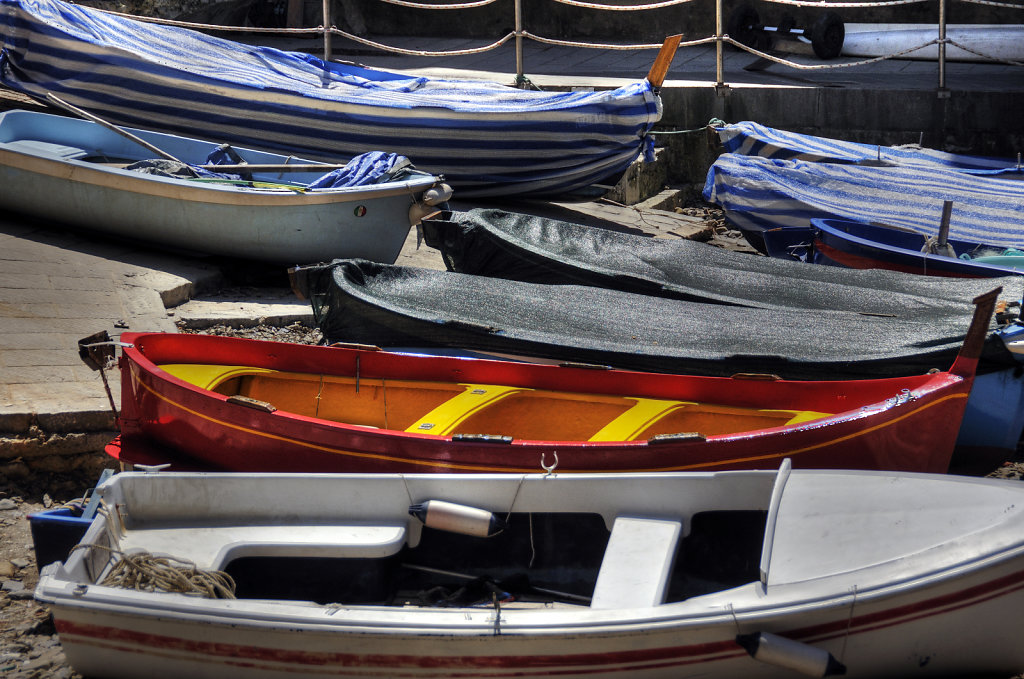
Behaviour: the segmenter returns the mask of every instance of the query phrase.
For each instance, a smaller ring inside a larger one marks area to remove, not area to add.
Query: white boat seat
[[[40,154],[49,155],[54,155],[64,159],[77,159],[92,155],[84,149],[67,145],[41,141],[37,140],[16,140],[2,144],[8,149],[20,152],[36,155]]]
[[[591,603],[591,608],[635,608],[656,606],[664,603],[682,529],[681,521],[626,517],[616,517],[596,581]]]
[[[140,550],[187,560],[204,569],[222,569],[233,560],[244,557],[322,557],[345,558],[383,558],[397,553],[406,541],[406,527],[403,523],[392,525],[314,525],[147,528],[126,531],[120,542],[120,550],[125,551]]]

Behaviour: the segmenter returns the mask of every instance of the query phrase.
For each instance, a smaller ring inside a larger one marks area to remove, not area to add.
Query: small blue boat
[[[1014,255],[1005,255],[1006,249],[950,239],[947,243],[955,257],[928,251],[926,236],[915,232],[848,220],[813,218],[811,222],[813,230],[810,258],[814,263],[858,269],[883,269],[935,276],[983,278],[1024,274],[1024,252]]]
[[[871,165],[909,166],[916,165],[939,167],[968,173],[992,175],[1005,174],[1021,174],[1021,166],[1016,159],[957,154],[926,148],[916,144],[886,146],[846,141],[776,129],[749,121],[714,127],[725,152],[783,160]]]
[[[968,243],[980,243],[1004,249],[1024,247],[1024,182],[1005,174],[974,174],[933,164],[874,166],[849,163],[811,162],[724,153],[710,167],[703,193],[705,199],[722,207],[729,224],[743,232],[750,244],[765,254],[788,256],[790,247],[811,241],[812,218],[833,218],[886,225],[930,236],[938,236],[945,202],[952,201],[948,239]]]
[[[135,129],[109,128],[94,121],[16,110],[0,114],[0,208],[124,238],[201,253],[287,264],[304,264],[332,257],[360,257],[381,262],[394,263],[414,222],[435,209],[425,203],[450,193],[437,177],[409,166],[403,157],[378,152],[361,155],[342,167],[313,163],[292,157],[224,146],[219,143]],[[157,150],[178,160],[157,156]]]

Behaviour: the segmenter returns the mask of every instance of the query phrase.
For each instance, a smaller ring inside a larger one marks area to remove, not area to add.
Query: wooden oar
[[[85,119],[98,124],[119,134],[144,147],[165,159],[177,162],[182,162],[170,154],[129,132],[92,114],[70,104],[60,99],[51,93],[47,92],[46,96],[47,100],[56,105]]]
[[[305,163],[283,164],[247,164],[199,165],[198,167],[209,171],[235,173],[243,172],[324,172],[344,168],[347,164]],[[46,97],[48,101],[85,119],[103,126],[131,140],[167,160],[187,164],[170,154],[118,126],[62,100],[51,93],[47,93]]]
[[[197,166],[203,169],[216,172],[226,172],[230,173],[243,172],[321,172],[344,168],[345,164],[298,163],[294,164],[267,164],[203,165]]]
[[[659,89],[662,85],[664,81],[675,54],[681,41],[682,34],[666,37],[647,76],[648,81],[654,89]]]

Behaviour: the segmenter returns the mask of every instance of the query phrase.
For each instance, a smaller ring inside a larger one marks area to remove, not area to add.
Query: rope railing
[[[437,57],[444,56],[458,56],[482,53],[499,47],[515,37],[515,33],[510,33],[490,44],[475,48],[469,48],[458,50],[436,51],[414,50],[387,45],[357,36],[332,26],[329,30],[330,34],[341,36],[358,43],[385,51],[412,56]]]
[[[540,37],[523,30],[523,36],[540,43],[550,45],[609,50],[628,50],[659,49],[663,43],[646,43],[629,45],[623,44],[612,44],[590,43]],[[712,37],[689,41],[680,41],[679,47],[696,46],[715,42],[716,38]]]
[[[493,42],[478,47],[435,51],[404,48],[379,42],[342,30],[331,24],[330,0],[323,0],[323,24],[317,27],[283,27],[225,26],[132,15],[105,9],[110,14],[128,17],[148,22],[203,31],[234,31],[252,33],[272,33],[290,35],[322,35],[324,40],[324,59],[331,60],[330,38],[335,35],[368,47],[401,55],[431,57],[447,57],[479,54],[496,49],[514,39],[516,51],[517,84],[530,83],[524,73],[522,46],[524,38],[548,45],[590,49],[615,50],[636,50],[659,49],[662,43],[619,44],[587,42],[544,37],[530,32],[522,27],[521,0],[514,0],[516,29]],[[815,64],[800,63],[757,48],[732,37],[724,30],[722,19],[722,0],[716,0],[716,34],[707,37],[680,42],[679,48],[716,44],[716,86],[720,92],[729,87],[724,81],[723,46],[729,45],[769,62],[797,70],[817,70],[851,68],[903,57],[934,45],[938,46],[939,93],[945,93],[946,46],[952,46],[986,60],[1016,66],[1024,66],[1024,62],[1000,58],[946,37],[946,0],[939,0],[938,37],[913,47],[872,58]],[[854,8],[880,8],[922,3],[929,0],[824,1],[820,0],[766,0],[770,3],[827,10],[838,10]],[[654,10],[688,3],[694,0],[661,0],[644,4],[622,5],[584,0],[551,0],[559,4],[598,11],[631,12]],[[384,3],[421,10],[451,11],[480,8],[498,0],[474,0],[458,3],[432,3],[409,0],[379,0]],[[1024,3],[1003,2],[998,0],[956,0],[966,3],[1009,9],[1024,9]]]
[[[435,4],[411,2],[407,0],[380,0],[384,3],[413,8],[419,9],[436,10],[444,10],[467,9],[477,8],[491,4],[498,0],[479,0],[475,2],[452,4]],[[686,2],[691,0],[682,0]]]
[[[610,11],[643,11],[661,8],[688,3],[695,0],[667,0],[660,2],[641,5],[611,5],[598,3],[586,2],[579,0],[552,0],[557,3],[583,8]]]

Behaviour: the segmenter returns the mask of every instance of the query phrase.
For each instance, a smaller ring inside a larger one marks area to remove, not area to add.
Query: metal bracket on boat
[[[373,351],[377,352],[382,351],[381,347],[374,345],[356,343],[337,342],[326,345],[331,348],[336,348],[353,349],[365,351]]]
[[[171,463],[164,463],[160,464],[151,465],[137,464],[133,464],[132,471],[141,471],[147,473],[155,473],[171,467]]]
[[[597,370],[613,370],[612,366],[608,365],[569,361],[559,363],[557,367]]]
[[[93,370],[102,370],[110,365],[116,357],[115,347],[132,348],[134,344],[112,340],[108,332],[104,330],[78,340],[79,354],[80,358]]]
[[[452,441],[475,443],[488,443],[511,444],[513,440],[513,436],[504,435],[482,434],[453,434]]]
[[[755,381],[779,381],[783,378],[774,374],[760,373],[737,373],[730,376],[731,379]]]
[[[659,434],[646,440],[649,445],[669,443],[696,442],[705,442],[706,436],[698,432],[679,432],[681,433]]]
[[[545,455],[542,451],[540,465],[545,471],[547,476],[553,475],[555,470],[557,467],[559,462],[558,458],[557,451],[553,451],[554,463],[550,465],[545,465]]]
[[[917,400],[918,397],[907,388],[903,388],[898,395],[887,400],[887,405],[896,406]]]
[[[116,358],[116,352],[115,347],[130,348],[132,344],[112,340],[108,332],[103,330],[81,339],[78,342],[80,358],[92,369],[99,371],[111,409],[116,420],[119,416],[105,372],[105,368],[112,366]]]
[[[275,412],[278,408],[267,402],[240,395],[232,395],[225,400],[229,403],[269,413]]]

